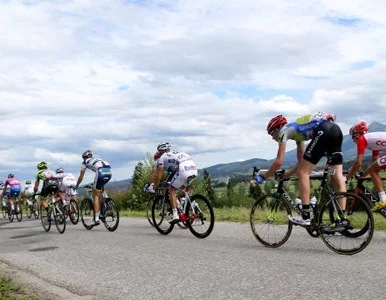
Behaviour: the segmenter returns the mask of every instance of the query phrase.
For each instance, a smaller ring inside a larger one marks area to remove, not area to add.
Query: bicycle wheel
[[[15,211],[16,217],[19,223],[20,221],[21,223],[23,214],[22,205],[21,207],[20,203],[16,203],[15,206]]]
[[[153,201],[152,210],[152,218],[154,226],[158,232],[164,235],[168,234],[172,231],[174,227],[174,223],[169,223],[170,220],[172,220],[172,211],[169,200],[168,200],[165,195],[164,197],[155,197],[157,198]]]
[[[119,223],[119,210],[117,205],[115,201],[111,198],[102,198],[102,204],[100,216],[100,219],[104,224],[107,230],[111,231],[111,232],[115,231],[118,227]]]
[[[345,192],[341,192],[330,196],[330,198],[320,207],[319,214],[319,226],[322,240],[330,249],[339,254],[348,255],[353,255],[365,249],[370,242],[374,232],[374,219],[370,208],[366,200],[353,193]],[[357,208],[355,214],[344,214],[339,205],[339,200],[345,197],[346,199],[355,199]]]
[[[191,196],[186,206],[185,214],[188,220],[184,223],[189,229],[193,235],[199,238],[204,238],[208,237],[211,233],[213,229],[215,220],[214,213],[212,206],[207,198],[200,194],[196,194]]]
[[[43,206],[40,206],[40,210],[41,222],[44,229],[47,233],[50,230],[51,226],[51,213],[50,209],[46,210]]]
[[[2,206],[2,212],[3,218],[6,218],[8,213],[7,210],[7,206]]]
[[[94,218],[93,200],[90,198],[85,198],[81,201],[80,208],[80,212],[81,220],[83,225],[86,229],[91,230],[93,227],[92,222]]]
[[[37,201],[35,200],[33,200],[32,206],[32,210],[35,217],[37,220],[39,217],[39,205]]]
[[[293,223],[288,220],[288,215],[292,214],[290,204],[279,196],[277,195],[264,195],[257,199],[252,208],[250,214],[250,224],[253,234],[258,241],[265,246],[271,248],[276,248],[282,246],[288,239],[292,233]]]
[[[53,206],[54,214],[53,212],[56,227],[59,233],[63,234],[66,228],[66,217],[64,211],[63,204],[61,200],[59,200],[54,203],[54,208]]]
[[[76,225],[78,223],[79,219],[79,208],[77,202],[73,199],[71,199],[69,205],[68,209],[69,211],[69,217],[72,224]]]
[[[11,207],[8,203],[8,218],[11,223],[13,222],[14,218],[14,211],[12,211]]]
[[[26,202],[25,211],[26,209],[26,214],[27,218],[31,218],[32,216],[33,211],[32,208],[32,202],[29,198]],[[31,204],[29,204],[29,201],[31,201]]]
[[[154,225],[152,218],[152,206],[155,199],[155,196],[151,196],[148,201],[147,204],[147,209],[146,213],[147,219],[151,226],[155,226]]]

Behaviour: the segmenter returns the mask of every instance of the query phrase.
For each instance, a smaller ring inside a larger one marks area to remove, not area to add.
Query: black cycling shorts
[[[331,121],[325,121],[317,126],[314,131],[314,137],[308,145],[305,151],[303,158],[307,161],[315,165],[319,162],[321,158],[327,154],[328,160],[328,165],[341,165],[343,161],[342,154],[342,147],[343,135],[341,130],[338,125]]]

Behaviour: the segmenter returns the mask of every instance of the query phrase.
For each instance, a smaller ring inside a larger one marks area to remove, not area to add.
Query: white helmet
[[[157,151],[167,152],[170,151],[171,145],[170,146],[169,142],[164,142],[160,143],[157,147]]]

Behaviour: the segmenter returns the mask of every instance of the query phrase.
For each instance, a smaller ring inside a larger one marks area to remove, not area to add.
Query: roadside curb
[[[41,279],[30,273],[25,272],[10,265],[0,260],[0,271],[1,277],[11,280],[22,287],[25,292],[29,295],[34,296],[38,296],[39,300],[95,300],[99,299],[95,296],[90,295],[82,296],[73,293],[63,288],[53,285],[48,282]]]

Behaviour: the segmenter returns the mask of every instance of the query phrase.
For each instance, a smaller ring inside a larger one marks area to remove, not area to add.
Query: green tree
[[[203,180],[203,187],[207,196],[212,202],[212,203],[216,203],[216,194],[211,181],[211,177],[209,173],[208,173],[206,169],[204,169]]]

